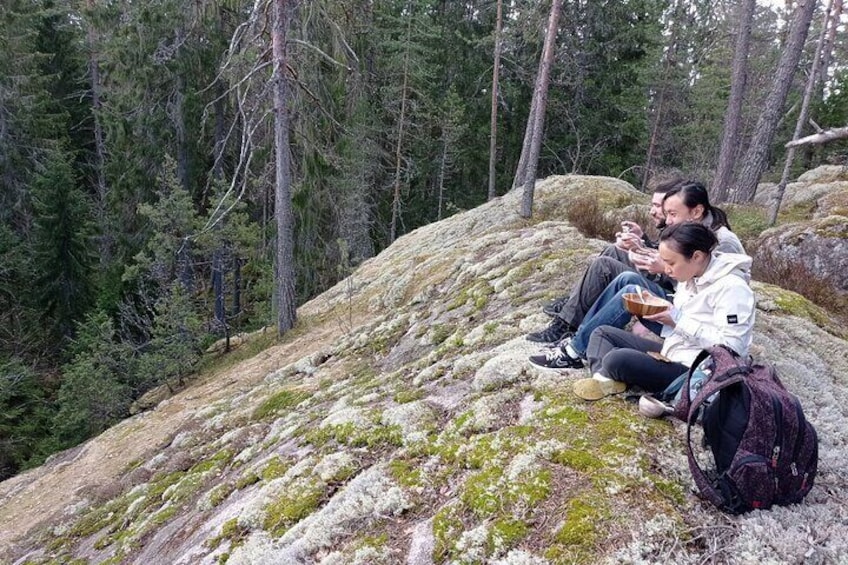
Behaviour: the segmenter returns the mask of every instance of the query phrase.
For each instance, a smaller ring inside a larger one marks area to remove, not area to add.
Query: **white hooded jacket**
[[[676,324],[674,328],[664,327],[662,332],[665,339],[661,353],[673,361],[689,366],[703,348],[721,344],[728,346],[742,356],[746,356],[751,342],[755,316],[755,301],[753,292],[748,284],[749,273],[752,260],[748,255],[714,252],[704,274],[677,286],[673,314]]]

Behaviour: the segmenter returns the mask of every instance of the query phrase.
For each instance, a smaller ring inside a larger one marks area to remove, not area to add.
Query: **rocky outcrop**
[[[848,294],[848,221],[848,217],[835,215],[776,227],[763,232],[755,244],[761,253],[793,266],[802,266],[809,273],[825,279],[841,293]]]
[[[839,563],[848,560],[848,523],[845,519],[848,395],[848,345],[824,311],[791,292],[755,282],[759,308],[753,353],[775,364],[785,385],[798,394],[820,437],[820,476],[804,504],[730,519],[692,496],[680,424],[640,418],[635,406],[617,397],[588,404],[571,395],[570,385],[585,372],[540,373],[525,362],[535,348],[523,335],[547,322],[539,307],[571,285],[603,242],[585,239],[562,219],[575,196],[597,193],[611,196],[617,207],[648,199],[616,179],[570,176],[550,178],[537,184],[535,219],[518,217],[520,194],[513,193],[406,235],[333,288],[300,308],[298,326],[280,341],[251,358],[202,375],[185,390],[40,467],[0,484],[0,563],[297,563],[343,564],[448,563],[538,564],[547,563],[751,563]]]
[[[808,209],[809,213],[821,217],[840,212],[836,211],[848,197],[848,167],[833,165],[824,165],[804,173],[795,181],[787,184],[781,203],[781,210],[785,211],[795,207]],[[754,200],[755,204],[766,208],[771,206],[777,190],[777,185],[773,183],[761,183],[758,187]],[[843,196],[834,197],[837,193]],[[836,202],[831,201],[835,198]]]

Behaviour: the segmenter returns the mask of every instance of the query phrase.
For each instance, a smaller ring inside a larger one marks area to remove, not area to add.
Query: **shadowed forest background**
[[[128,414],[132,402],[157,385],[177,388],[201,361],[201,353],[216,338],[272,324],[275,288],[275,140],[270,3],[231,1],[5,0],[0,7],[0,340],[0,479],[42,462],[50,453],[80,443]],[[488,200],[491,100],[498,1],[314,0],[297,2],[290,12],[286,43],[295,303],[299,304],[323,291],[406,232]],[[713,184],[728,106],[741,0],[562,1],[549,85],[544,134],[536,177],[569,173],[618,176],[643,189],[653,176],[680,173]],[[551,2],[504,1],[496,117],[495,193],[504,194],[512,185],[525,133]],[[739,159],[748,151],[787,41],[796,1],[780,8],[758,5],[753,15],[743,101],[734,151]],[[825,6],[818,5],[768,152],[764,180],[778,181],[821,35]],[[809,116],[824,128],[848,125],[844,34],[835,33],[823,49]],[[791,175],[823,163],[846,163],[848,145],[801,146]]]

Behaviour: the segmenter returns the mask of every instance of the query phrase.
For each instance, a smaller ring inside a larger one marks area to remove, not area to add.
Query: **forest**
[[[0,479],[42,463],[51,453],[81,443],[127,415],[134,400],[158,385],[178,389],[202,360],[202,352],[219,337],[279,324],[280,308],[293,308],[322,292],[405,233],[510,191],[520,162],[544,53],[548,53],[546,96],[534,178],[571,173],[620,177],[643,189],[657,175],[680,174],[707,182],[716,201],[750,202],[759,180],[780,180],[789,140],[801,133],[848,124],[848,88],[841,0],[758,3],[753,0],[272,0],[4,0],[0,6],[0,367]],[[824,162],[845,163],[848,144],[803,145],[789,167],[790,176]]]

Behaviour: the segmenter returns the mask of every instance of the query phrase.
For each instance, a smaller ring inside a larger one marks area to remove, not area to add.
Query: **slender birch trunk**
[[[497,14],[495,36],[495,43],[492,88],[490,129],[489,183],[488,184],[488,200],[492,200],[496,195],[496,187],[497,129],[497,108],[499,92],[499,73],[501,50],[502,6],[502,0],[498,0],[497,5]]]
[[[402,148],[406,116],[407,100],[408,78],[409,48],[409,44],[411,32],[411,18],[407,27],[407,37],[406,46],[404,54],[403,73],[403,79],[401,97],[401,111],[399,119],[395,158],[395,172],[391,222],[390,229],[390,243],[394,242],[397,236],[397,227],[399,219],[400,209],[400,191],[402,167]]]
[[[289,130],[288,107],[287,51],[286,44],[292,0],[275,0],[272,29],[273,85],[274,111],[275,120],[274,129],[276,168],[275,181],[275,214],[277,227],[275,276],[277,301],[277,331],[281,335],[292,328],[296,320],[295,291],[293,256],[294,238],[292,205],[291,200],[291,159],[289,143]]]

